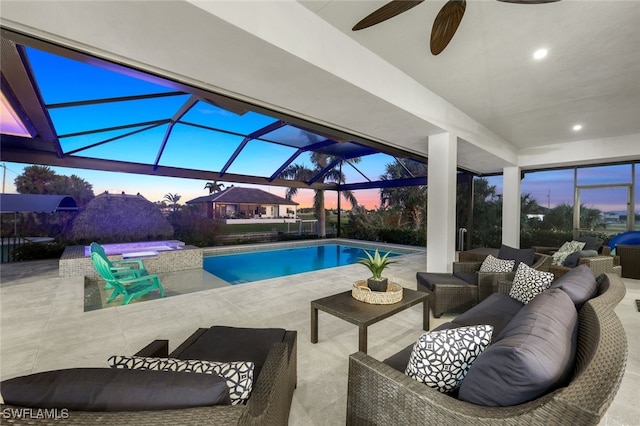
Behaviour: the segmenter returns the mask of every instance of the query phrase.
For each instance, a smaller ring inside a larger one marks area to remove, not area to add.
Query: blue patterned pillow
[[[172,358],[138,357],[140,356],[110,356],[108,361],[111,368],[168,371],[188,372],[217,375],[225,379],[229,390],[232,405],[243,403],[249,398],[252,389],[254,366],[254,362],[220,362],[197,360],[184,360]]]
[[[422,335],[414,345],[405,374],[423,383],[444,393],[453,391],[459,387],[471,365],[477,357],[490,343],[493,330],[492,325],[477,325],[429,332]]]

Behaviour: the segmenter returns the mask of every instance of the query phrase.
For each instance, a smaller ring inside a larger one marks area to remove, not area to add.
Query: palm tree
[[[396,208],[400,210],[397,226],[402,226],[403,217],[411,223],[413,229],[418,229],[425,224],[422,223],[426,212],[426,201],[427,197],[426,190],[426,185],[420,185],[418,186],[380,188],[381,207],[393,209]],[[381,180],[387,181],[415,176],[426,176],[426,165],[415,161],[401,159],[396,162],[387,164],[385,174],[380,176]]]
[[[173,211],[175,212],[177,209],[177,204],[180,199],[181,199],[181,195],[180,195],[176,193],[174,194],[169,193],[165,194],[164,198],[172,204]]]
[[[310,158],[313,165],[313,170],[304,165],[296,164],[291,165],[284,170],[280,175],[281,178],[302,181],[309,181],[332,162],[336,159],[336,157],[316,152],[312,152]],[[316,189],[314,197],[314,207],[316,219],[318,220],[318,236],[322,238],[326,237],[326,218],[324,190]],[[344,183],[346,178],[338,167],[334,167],[322,177],[322,182],[327,182]],[[351,191],[341,191],[342,196],[354,207],[358,205],[357,200]],[[290,187],[286,191],[285,196],[290,201],[297,193],[299,188]],[[353,158],[349,160],[356,163],[359,162],[359,158]]]
[[[220,192],[221,192],[224,185],[225,184],[221,183],[220,184],[216,181],[212,182],[207,182],[204,187],[204,189],[209,189],[209,194]]]

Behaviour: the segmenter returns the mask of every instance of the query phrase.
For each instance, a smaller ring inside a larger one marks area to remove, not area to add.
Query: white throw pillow
[[[509,260],[499,259],[491,255],[488,255],[483,262],[480,268],[479,272],[511,272],[514,268],[515,264],[515,260]]]
[[[230,396],[233,405],[244,403],[249,398],[252,388],[254,368],[254,363],[241,361],[235,362],[220,362],[197,360],[184,360],[172,358],[138,357],[140,356],[111,356],[108,360],[110,368],[187,372],[217,375],[224,378],[229,388]]]
[[[452,391],[458,388],[471,365],[476,358],[490,343],[493,330],[493,325],[477,325],[430,332],[422,335],[414,345],[405,373],[416,380],[444,393]]]
[[[521,262],[516,271],[512,286],[510,291],[509,296],[525,304],[529,303],[533,298],[543,291],[549,288],[554,278],[553,273],[540,271],[530,267]]]
[[[583,249],[586,243],[573,240],[575,241],[566,242],[561,246],[559,250],[552,255],[552,265],[562,265],[568,256],[573,253],[579,251]]]

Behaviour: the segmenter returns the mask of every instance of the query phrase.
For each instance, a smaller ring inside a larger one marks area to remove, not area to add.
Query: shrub
[[[377,230],[378,238],[379,241],[396,244],[408,245],[426,247],[426,234],[424,230],[415,230],[407,228],[383,228]]]
[[[15,261],[23,261],[47,259],[60,258],[65,248],[64,244],[56,243],[27,243],[16,248],[12,252],[12,256]]]

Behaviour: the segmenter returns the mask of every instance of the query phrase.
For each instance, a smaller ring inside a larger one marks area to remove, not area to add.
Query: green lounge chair
[[[150,274],[132,278],[121,278],[114,274],[109,265],[99,253],[92,253],[91,256],[94,266],[100,275],[114,290],[106,302],[108,303],[116,299],[119,295],[123,296],[122,305],[126,305],[132,300],[140,297],[156,289],[160,292],[161,296],[165,298],[165,292],[156,274]]]
[[[109,259],[104,249],[100,244],[96,242],[92,242],[90,245],[90,249],[91,253],[98,253],[109,265],[113,272],[133,271],[135,272],[128,272],[131,273],[138,274],[135,276],[145,275],[147,272],[141,259],[135,259],[119,260],[113,261]]]
[[[90,245],[91,253],[96,253],[102,257],[103,259],[109,266],[114,275],[118,278],[125,279],[137,278],[148,274],[148,272],[145,268],[141,259],[132,259],[116,261],[113,261],[109,259],[103,247],[99,244],[93,241]],[[107,282],[105,286],[105,290],[110,289],[112,285]]]

